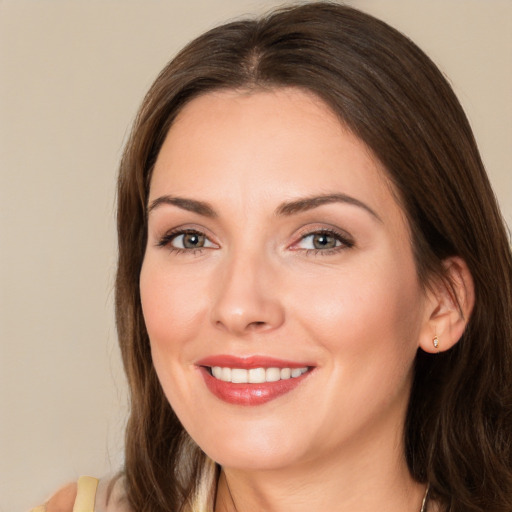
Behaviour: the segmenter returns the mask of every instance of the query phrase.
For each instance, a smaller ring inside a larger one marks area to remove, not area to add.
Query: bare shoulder
[[[61,489],[50,498],[46,505],[46,512],[72,512],[75,500],[77,493],[77,483],[70,483]]]

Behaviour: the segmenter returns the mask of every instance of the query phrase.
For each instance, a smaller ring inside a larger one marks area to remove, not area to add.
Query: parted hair
[[[259,90],[293,87],[314,93],[325,102],[346,126],[367,145],[384,167],[408,220],[418,275],[425,288],[433,278],[444,278],[443,261],[455,255],[465,260],[475,286],[475,305],[462,338],[452,349],[438,354],[417,353],[404,436],[404,450],[411,476],[420,482],[429,482],[431,495],[445,512],[511,512],[512,508],[512,261],[509,238],[465,114],[445,77],[425,54],[406,37],[383,22],[350,7],[328,2],[316,2],[286,7],[259,18],[231,22],[211,30],[191,42],[161,72],[144,99],[123,154],[118,181],[118,232],[119,254],[116,288],[116,314],[118,335],[130,391],[131,411],[126,431],[125,470],[128,498],[136,512],[204,512],[212,510],[219,468],[197,446],[183,428],[164,395],[152,363],[150,345],[141,308],[139,277],[147,239],[146,210],[152,171],[164,138],[183,106],[199,95],[220,89]]]

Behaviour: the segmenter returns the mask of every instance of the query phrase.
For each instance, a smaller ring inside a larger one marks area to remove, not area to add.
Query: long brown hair
[[[430,482],[432,495],[446,511],[504,512],[512,509],[512,261],[508,237],[465,114],[442,73],[416,45],[385,23],[349,7],[322,2],[284,8],[258,20],[235,21],[212,30],[190,43],[160,74],[144,99],[122,159],[118,185],[119,262],[116,286],[116,309],[119,338],[131,394],[131,412],[126,433],[126,473],[128,497],[136,512],[187,511],[208,474],[212,482],[212,464],[184,431],[163,393],[152,364],[149,342],[140,306],[139,277],[146,241],[146,207],[151,173],[164,138],[181,108],[195,97],[216,89],[262,89],[294,86],[313,92],[327,103],[345,125],[362,139],[386,168],[410,224],[418,274],[426,287],[432,276],[443,276],[443,259],[456,255],[466,261],[474,281],[476,302],[465,332],[453,349],[434,356],[418,351],[403,443],[411,475],[420,482]]]

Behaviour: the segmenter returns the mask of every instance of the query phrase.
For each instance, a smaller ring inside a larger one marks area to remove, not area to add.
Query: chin
[[[254,446],[250,446],[245,448],[241,446],[236,449],[230,448],[221,452],[219,449],[215,449],[211,452],[207,454],[210,458],[223,467],[243,471],[265,471],[280,470],[293,465],[296,460],[291,458],[289,454],[273,449],[261,450]]]
[[[228,428],[226,423],[224,429],[211,429],[206,437],[202,431],[199,438],[192,437],[204,452],[213,460],[222,466],[240,470],[277,470],[292,464],[305,455],[304,441],[283,427],[274,428],[260,425],[251,425],[246,428]]]

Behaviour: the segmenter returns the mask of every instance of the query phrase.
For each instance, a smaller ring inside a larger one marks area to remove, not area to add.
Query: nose
[[[211,311],[211,320],[215,327],[237,336],[242,336],[257,332],[261,333],[274,330],[281,326],[285,320],[284,308],[279,296],[278,276],[270,263],[261,255],[240,256],[232,255],[229,260],[223,263],[223,267],[217,275],[214,293],[214,300]]]

